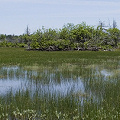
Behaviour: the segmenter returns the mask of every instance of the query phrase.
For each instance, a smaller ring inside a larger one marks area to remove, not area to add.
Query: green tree
[[[74,24],[70,23],[66,23],[68,24],[64,25],[62,29],[60,29],[60,39],[69,40],[67,39],[72,40],[71,35],[70,35],[72,30],[74,29]]]
[[[92,37],[92,28],[91,27],[86,25],[86,23],[81,23],[83,24],[79,24],[75,26],[73,30],[72,29],[70,35],[73,42],[78,42],[78,43],[82,42],[83,43],[91,39]]]
[[[111,28],[107,30],[109,34],[111,41],[115,42],[114,43],[114,46],[117,47],[118,42],[120,39],[120,30],[117,28]]]
[[[2,35],[1,33],[0,38],[2,41],[5,41],[6,37],[3,33]]]

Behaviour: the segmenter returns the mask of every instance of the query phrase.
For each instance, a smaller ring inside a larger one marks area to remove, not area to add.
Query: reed
[[[100,51],[96,52],[84,51],[61,51],[53,52],[31,51],[27,51],[22,48],[0,48],[0,92],[0,119],[6,119],[12,120],[14,119],[19,120],[23,119],[38,120],[36,119],[45,120],[94,120],[98,119],[105,120],[120,120],[120,92],[120,76],[119,72],[120,68],[120,59],[119,51],[106,52]],[[17,85],[20,84],[20,86]]]

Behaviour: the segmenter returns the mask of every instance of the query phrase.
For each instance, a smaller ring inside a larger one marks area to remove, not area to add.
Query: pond
[[[85,91],[84,85],[81,78],[79,77],[73,80],[71,76],[71,78],[63,78],[62,74],[61,74],[59,82],[54,79],[55,75],[54,73],[49,73],[48,75],[48,71],[42,71],[47,73],[44,74],[46,74],[48,79],[45,80],[45,81],[41,79],[41,80],[38,81],[35,79],[37,76],[38,78],[40,73],[36,71],[32,70],[33,71],[28,71],[21,68],[17,66],[11,66],[7,67],[2,67],[0,70],[1,77],[0,80],[0,95],[5,95],[11,91],[12,91],[13,95],[14,94],[19,91],[24,91],[28,90],[32,93],[31,94],[32,97],[34,93],[35,95],[36,89],[43,97],[45,93],[46,94],[49,96],[49,95],[59,96],[63,97],[68,95],[72,93],[78,93],[76,92],[81,91],[81,93],[84,93]],[[33,75],[34,77],[33,79]]]
[[[50,66],[36,66],[38,65],[30,66],[2,66],[0,69],[0,91],[1,101],[2,101],[8,104],[11,103],[18,107],[19,102],[20,104],[19,109],[21,108],[21,112],[23,108],[25,109],[23,110],[30,109],[34,109],[37,113],[39,115],[43,114],[43,113],[48,115],[49,117],[52,116],[51,119],[56,117],[55,116],[60,113],[53,113],[53,111],[58,111],[60,112],[61,110],[67,114],[73,110],[73,111],[77,109],[77,110],[80,114],[80,116],[84,116],[84,110],[88,109],[91,110],[95,110],[99,108],[101,108],[102,105],[106,103],[111,104],[112,101],[116,100],[119,98],[113,98],[115,94],[114,94],[117,88],[119,83],[119,79],[120,75],[119,74],[120,70],[119,67],[116,69],[111,69],[111,70],[104,66],[101,66],[97,64],[89,65],[87,65],[83,68],[79,66],[72,64],[66,63],[68,64],[64,64],[52,67]],[[20,107],[22,105],[26,106],[24,108]],[[49,110],[49,113],[46,113],[46,110]],[[112,89],[112,92],[108,90]],[[92,105],[88,107],[88,104]],[[13,117],[9,117],[10,120]],[[40,119],[45,119],[45,117],[44,117]],[[64,116],[61,115],[63,119]],[[111,102],[110,100],[108,99],[111,99],[112,98]],[[55,114],[56,115],[51,115],[51,114]],[[118,94],[118,92],[115,93]],[[87,107],[86,106],[87,103]]]

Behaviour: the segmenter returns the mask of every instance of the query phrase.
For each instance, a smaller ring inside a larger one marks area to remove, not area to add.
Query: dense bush
[[[1,42],[0,43],[0,47],[23,47],[28,46],[29,49],[46,50],[48,51],[51,50],[90,50],[94,47],[100,48],[104,50],[110,50],[108,49],[118,48],[118,45],[120,41],[120,30],[117,28],[111,28],[105,29],[101,26],[98,26],[96,29],[95,27],[86,25],[86,23],[84,23],[76,25],[69,23],[65,25],[64,25],[62,29],[50,29],[52,28],[46,29],[43,27],[32,34],[24,34],[19,36],[15,36],[7,35],[9,36],[4,35],[0,35],[0,41],[3,41]]]

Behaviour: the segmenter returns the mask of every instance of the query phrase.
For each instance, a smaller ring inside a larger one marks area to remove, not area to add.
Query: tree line
[[[29,51],[30,50],[34,50],[49,51],[56,51],[75,50],[95,50],[93,51],[102,50],[111,50],[115,48],[119,48],[120,42],[120,30],[117,28],[116,23],[117,22],[113,21],[113,27],[105,28],[102,22],[96,27],[87,25],[87,24],[83,22],[83,23],[75,25],[71,23],[68,23],[65,25],[60,29],[55,29],[49,28],[47,29],[43,27],[35,32],[31,34],[29,29],[27,25],[26,33],[22,35],[17,36],[13,35],[5,35],[1,34],[0,37],[0,47],[27,47]]]

